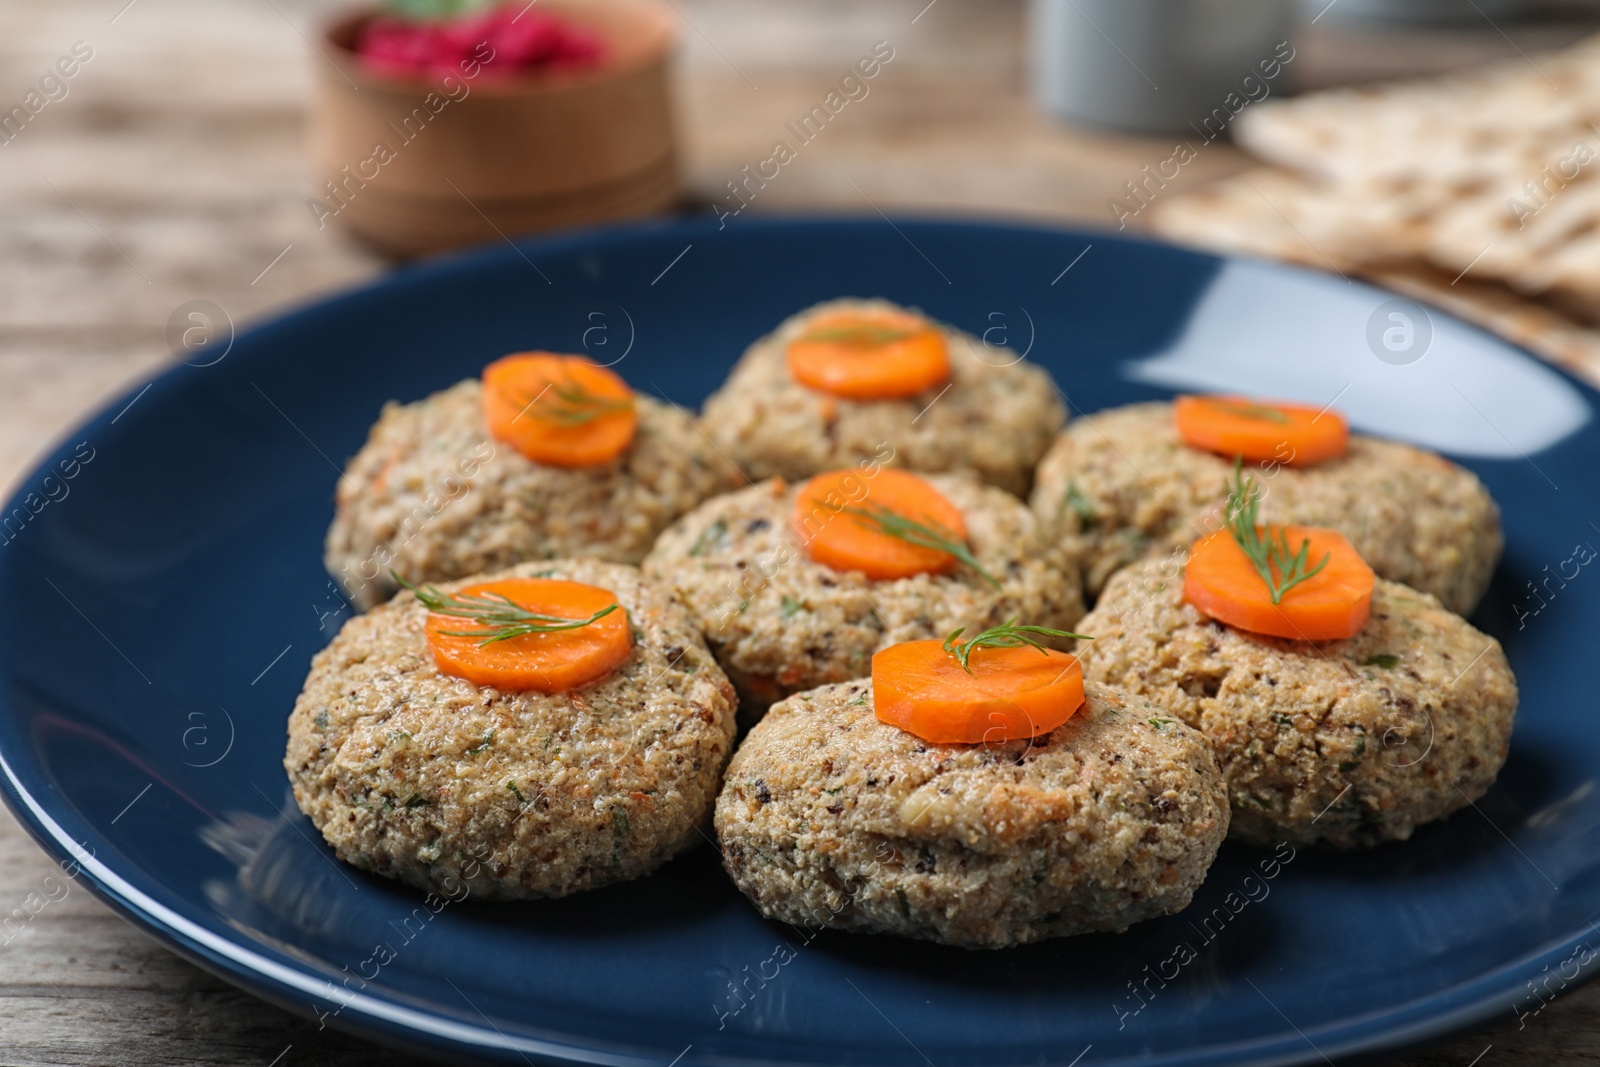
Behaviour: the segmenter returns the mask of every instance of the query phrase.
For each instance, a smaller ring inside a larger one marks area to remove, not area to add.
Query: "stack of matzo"
[[[1153,207],[1154,227],[1167,236],[1206,247],[1272,256],[1366,277],[1452,309],[1600,381],[1600,206],[1600,36],[1558,53],[1511,61],[1460,75],[1375,88],[1336,90],[1250,107],[1234,126],[1237,143],[1272,164]]]

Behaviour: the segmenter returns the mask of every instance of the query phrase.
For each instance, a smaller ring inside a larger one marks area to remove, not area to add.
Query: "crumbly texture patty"
[[[1343,533],[1379,575],[1435,595],[1453,612],[1470,613],[1486,589],[1503,547],[1499,510],[1475,475],[1433,453],[1395,442],[1352,434],[1347,455],[1306,468],[1246,466],[1263,488],[1262,521],[1331,527]],[[1232,479],[1232,460],[1185,446],[1175,430],[1172,405],[1161,401],[1111,409],[1080,418],[1059,435],[1038,469],[1032,504],[1045,527],[1081,559],[1088,597],[1095,598],[1114,570],[1147,556],[1170,554],[1220,526],[1220,511]]]
[[[549,695],[481,687],[438,671],[425,643],[426,611],[409,592],[348,623],[318,656],[291,715],[285,763],[297,803],[346,863],[446,894],[461,883],[481,898],[554,897],[641,876],[701,838],[697,828],[710,812],[734,740],[735,695],[680,604],[629,566],[582,561],[526,564],[490,577],[550,576],[611,589],[628,614],[635,638],[633,658],[604,678],[569,692]]]
[[[1229,810],[1221,775],[1201,736],[1154,705],[1096,685],[1086,686],[1087,701],[1069,721],[1044,737],[992,745],[934,745],[875,719],[870,680],[825,686],[776,704],[739,747],[716,805],[716,827],[727,871],[764,916],[811,929],[826,927],[920,938],[971,948],[996,948],[1089,931],[1112,931],[1186,907],[1228,832]]]
[[[414,583],[462,578],[529,560],[580,556],[630,563],[641,560],[663,527],[704,499],[746,481],[682,412],[644,396],[636,397],[638,428],[634,442],[619,460],[601,466],[569,469],[535,463],[490,435],[483,415],[481,381],[471,378],[414,404],[387,403],[361,451],[351,460],[337,487],[335,517],[326,538],[326,565],[358,607],[368,608],[388,598],[399,587],[388,576],[391,569]]]
[[[874,581],[857,572],[838,572],[809,558],[791,524],[797,489],[778,478],[707,501],[665,531],[643,566],[646,576],[675,587],[741,695],[746,717],[756,716],[785,694],[869,674],[872,652],[899,641],[939,637],[965,625],[970,635],[1018,615],[1025,622],[1066,630],[1083,614],[1077,570],[1063,551],[1042,544],[1033,514],[1014,496],[961,475],[925,475],[926,480],[963,512],[973,556],[1002,584],[999,590],[964,565],[943,574]],[[857,521],[842,512],[826,521]],[[872,478],[863,474],[867,502]]]
[[[1516,683],[1500,645],[1424,593],[1381,579],[1376,583],[1369,622],[1349,640],[1310,643],[1250,635],[1208,619],[1182,600],[1182,576],[1164,561],[1149,561],[1117,573],[1079,628],[1096,639],[1080,648],[1086,678],[1153,700],[1205,734],[1227,779],[1234,812],[1232,836],[1254,842],[1323,842],[1343,848],[1407,839],[1417,826],[1453,812],[1489,789],[1506,757],[1518,699]]]
[[[847,310],[906,310],[883,300],[840,299],[822,303],[793,316],[748,348],[722,387],[705,402],[703,422],[710,436],[754,478],[783,477],[794,481],[872,457],[917,471],[970,471],[984,481],[1022,495],[1027,492],[1036,465],[1066,417],[1065,408],[1047,371],[1017,358],[1009,348],[991,347],[961,331],[945,328],[951,363],[951,383],[907,399],[862,402],[833,397],[795,382],[784,355],[789,342],[806,331],[815,316]],[[892,461],[882,454],[885,444],[892,448]]]

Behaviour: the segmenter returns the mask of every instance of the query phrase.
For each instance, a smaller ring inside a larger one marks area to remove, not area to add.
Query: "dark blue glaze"
[[[495,248],[413,270],[247,331],[214,367],[178,366],[69,435],[6,509],[43,508],[0,533],[0,746],[6,801],[50,853],[82,858],[84,880],[119,911],[198,963],[274,1001],[381,1039],[504,1063],[713,1064],[1287,1064],[1397,1047],[1482,1020],[1537,1010],[1543,996],[1587,975],[1600,907],[1600,734],[1596,714],[1600,577],[1585,565],[1534,613],[1529,590],[1585,541],[1598,545],[1596,394],[1436,312],[1434,348],[1415,367],[1390,367],[1367,350],[1365,315],[1389,296],[1330,278],[1092,233],[874,219],[654,225]],[[1169,394],[1179,380],[1151,359],[1178,350],[1223,375],[1254,346],[1283,369],[1266,393],[1330,399],[1341,380],[1356,423],[1429,440],[1452,433],[1487,442],[1463,457],[1505,506],[1509,551],[1476,623],[1504,641],[1524,697],[1509,765],[1483,801],[1405,842],[1350,856],[1302,851],[1274,869],[1272,851],[1228,846],[1189,911],[1129,931],[982,954],[881,938],[804,934],[757,918],[702,847],[648,879],[560,901],[520,905],[447,904],[435,916],[413,892],[339,865],[289,799],[281,762],[286,717],[311,658],[346,614],[319,561],[338,465],[358,448],[383,401],[424,397],[512,349],[582,347],[607,360],[633,344],[617,369],[637,388],[693,405],[718,383],[746,343],[806,303],[841,294],[884,295],[1021,350],[1053,372],[1079,412]],[[59,481],[73,452],[93,457]],[[1173,972],[1180,942],[1197,957]]]

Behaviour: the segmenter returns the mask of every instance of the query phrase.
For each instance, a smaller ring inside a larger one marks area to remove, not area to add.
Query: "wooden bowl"
[[[352,47],[374,11],[345,14],[324,27],[312,124],[319,188],[308,205],[320,228],[336,224],[387,254],[410,257],[519,233],[661,212],[676,203],[680,189],[667,69],[677,38],[673,8],[656,0],[540,0],[539,9],[597,33],[608,44],[604,60],[594,68],[513,77],[463,73],[442,79],[408,79],[376,74],[364,68]]]

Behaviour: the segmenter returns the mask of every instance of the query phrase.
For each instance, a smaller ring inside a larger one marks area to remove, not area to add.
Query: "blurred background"
[[[670,26],[664,80],[631,87],[638,127],[623,144],[583,142],[614,102],[540,98],[523,141],[477,109],[450,134],[448,158],[470,160],[462,174],[428,174],[426,151],[406,148],[367,183],[324,185],[372,156],[372,131],[358,104],[390,89],[325,31],[342,7],[310,0],[55,0],[0,7],[0,412],[0,481],[12,487],[36,455],[74,422],[165,365],[265,316],[381,274],[406,254],[614,213],[744,218],[762,213],[989,216],[1151,234],[1366,276],[1455,309],[1581,373],[1600,376],[1589,218],[1573,185],[1596,145],[1600,50],[1546,59],[1600,30],[1600,3],[1558,0],[947,0],[658,0]],[[0,949],[0,1060],[6,1063],[395,1063],[395,1058],[254,1001],[156,948],[76,887]],[[1416,1064],[1590,1063],[1600,1059],[1600,996],[1587,990],[1551,1008],[1537,1026],[1469,1036],[1405,1062]],[[0,813],[0,901],[22,900],[50,868],[7,815]],[[1324,90],[1451,74],[1470,80],[1415,91],[1311,96]],[[1290,99],[1332,102],[1248,125],[1234,116]],[[417,222],[440,218],[439,180],[459,193],[450,233]],[[504,185],[561,174],[568,187],[532,191],[534,209]],[[1563,212],[1574,215],[1545,245],[1528,245],[1530,219],[1549,229]],[[475,101],[514,94],[474,81]],[[1565,265],[1554,274],[1533,269],[1546,254]],[[1477,221],[1444,211],[1470,199]],[[642,183],[618,195],[621,172]]]

